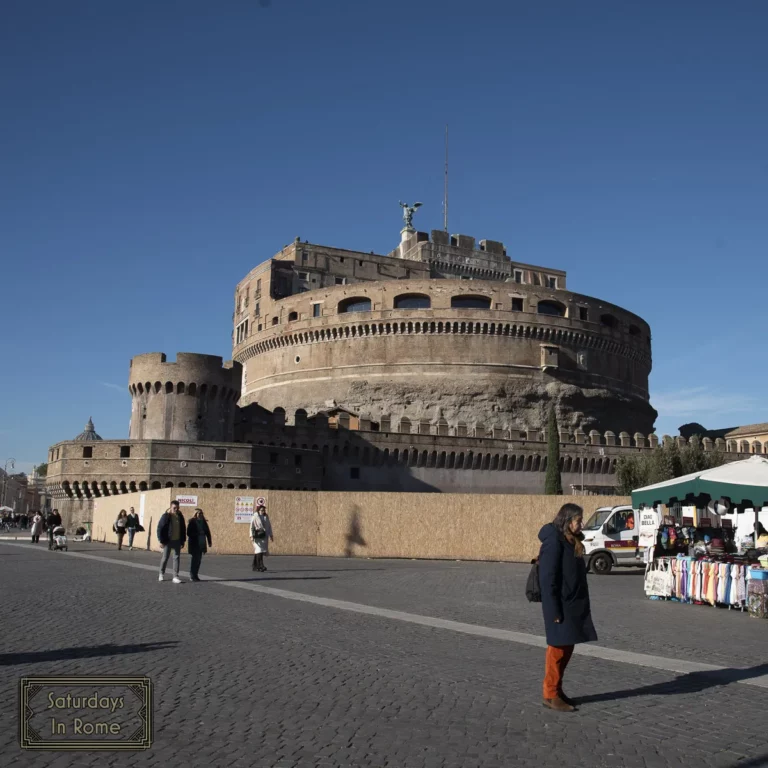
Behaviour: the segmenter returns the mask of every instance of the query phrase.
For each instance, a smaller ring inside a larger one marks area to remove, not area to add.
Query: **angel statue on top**
[[[413,215],[418,208],[422,206],[422,202],[417,202],[412,206],[410,206],[406,203],[400,202],[399,204],[403,209],[403,216],[405,223],[405,229],[413,229],[412,222]]]

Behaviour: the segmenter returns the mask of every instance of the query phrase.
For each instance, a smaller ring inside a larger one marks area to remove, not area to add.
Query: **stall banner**
[[[733,527],[733,521],[729,519],[723,519],[721,522],[722,527],[725,529],[725,528],[732,529]]]
[[[643,548],[654,547],[656,543],[656,539],[657,533],[661,519],[660,513],[653,509],[643,509],[639,511],[640,522],[638,532],[638,547]]]
[[[682,520],[682,525],[685,526],[693,526],[694,524],[694,518],[692,517],[683,517]]]
[[[701,528],[705,528],[712,527],[712,522],[711,518],[701,518],[699,522],[699,527]]]
[[[176,500],[179,504],[180,507],[186,506],[197,507],[198,505],[198,496],[194,495],[177,495]]]
[[[245,497],[237,496],[235,499],[235,508],[234,523],[250,523],[253,517],[255,497]]]

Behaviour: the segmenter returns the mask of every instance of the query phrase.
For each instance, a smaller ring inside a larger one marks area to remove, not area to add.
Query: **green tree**
[[[559,433],[554,406],[550,407],[547,433],[548,445],[547,466],[545,484],[545,494],[550,495],[562,495],[562,483],[560,471],[560,460]]]
[[[726,460],[725,454],[719,450],[706,452],[700,443],[687,444],[681,448],[672,440],[649,451],[619,458],[616,467],[616,484],[621,495],[628,495],[635,489],[674,479],[681,476],[722,465]]]
[[[43,463],[36,466],[35,465],[34,470],[39,477],[46,477],[47,473],[48,463]]]

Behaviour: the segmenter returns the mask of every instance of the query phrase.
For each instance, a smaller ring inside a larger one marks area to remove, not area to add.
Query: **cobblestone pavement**
[[[630,572],[590,579],[600,645],[751,670],[746,672],[676,674],[600,659],[575,657],[567,673],[567,692],[582,701],[578,713],[561,716],[541,708],[542,649],[341,610],[230,587],[250,583],[486,626],[542,634],[539,610],[522,597],[526,565],[269,557],[269,573],[252,574],[247,557],[205,557],[202,573],[229,581],[176,585],[157,582],[154,572],[0,542],[0,584],[3,609],[0,765],[7,766],[136,766],[175,765],[274,768],[392,766],[397,768],[597,766],[651,768],[658,766],[768,767],[765,690],[728,681],[768,671],[768,625],[735,612],[645,601],[641,576]],[[17,683],[18,677],[31,674],[130,674],[151,676],[155,687],[155,741],[151,750],[139,753],[23,753],[17,745]],[[117,551],[106,544],[80,544],[71,549],[132,563],[157,564],[156,553]]]

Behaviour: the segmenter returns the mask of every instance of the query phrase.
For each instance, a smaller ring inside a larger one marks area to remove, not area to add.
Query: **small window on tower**
[[[522,312],[524,307],[522,298],[514,297],[512,300],[512,311]]]
[[[277,465],[278,461],[278,453],[274,452],[270,453],[269,463],[273,465]]]
[[[589,317],[588,307],[579,307],[579,319],[582,321],[588,321]]]
[[[320,317],[321,315],[321,304],[317,303],[316,303],[312,305],[313,307],[313,317]]]
[[[121,446],[120,449],[120,458],[129,458],[130,456],[131,450],[130,446]]]
[[[92,458],[93,449],[89,446],[90,447],[84,447],[83,450],[83,458]]]
[[[215,461],[226,461],[227,457],[227,449],[223,448],[215,448]]]

